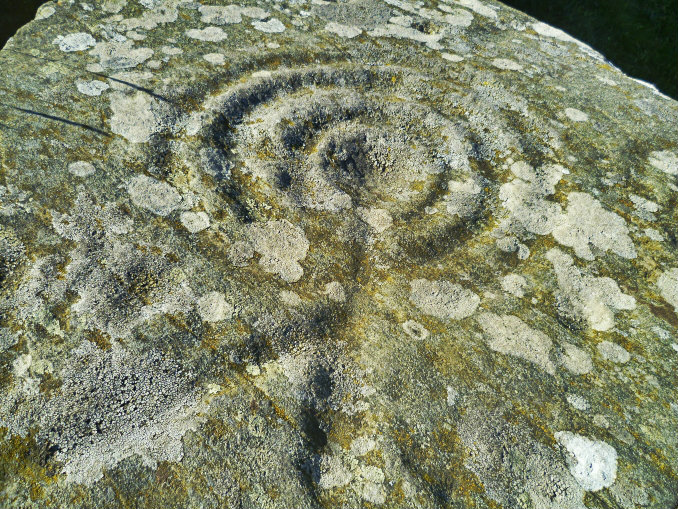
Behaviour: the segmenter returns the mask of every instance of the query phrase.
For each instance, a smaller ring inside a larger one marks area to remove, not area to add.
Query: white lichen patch
[[[238,267],[246,266],[254,255],[254,248],[250,243],[242,241],[237,241],[232,244],[229,249],[227,255],[230,262],[234,265]]]
[[[569,307],[576,315],[585,319],[590,327],[595,330],[604,331],[611,329],[614,325],[614,312],[621,310],[633,310],[636,306],[635,298],[622,292],[615,281],[608,277],[594,277],[583,274],[574,264],[572,257],[553,247],[545,256],[552,264],[557,277],[559,288]]]
[[[403,330],[412,338],[419,341],[427,339],[429,337],[430,333],[422,324],[416,321],[412,320],[408,320],[402,324]]]
[[[600,61],[606,61],[602,55],[586,44],[576,39],[565,32],[559,29],[541,22],[535,22],[530,25],[534,31],[543,36],[555,39],[559,41],[568,42],[576,44],[579,48],[587,57]],[[559,45],[562,50],[564,45]]]
[[[560,360],[562,364],[567,370],[576,375],[581,375],[589,373],[593,370],[593,363],[590,355],[585,351],[569,343],[564,343],[562,346],[563,350],[562,355]]]
[[[414,20],[412,16],[404,15],[402,16],[393,16],[389,18],[389,23],[396,24],[402,26],[407,27],[411,26]]]
[[[52,16],[56,11],[52,5],[46,4],[39,7],[37,11],[35,16],[35,20],[43,20],[48,18]]]
[[[88,33],[81,32],[65,35],[67,36],[59,36],[53,40],[53,44],[57,44],[62,52],[69,52],[84,51],[96,45],[96,41],[92,35]]]
[[[0,353],[5,351],[15,345],[19,340],[18,336],[16,335],[8,329],[0,326]]]
[[[243,7],[236,5],[216,6],[206,5],[202,5],[198,8],[201,15],[201,22],[215,25],[234,24],[242,22],[242,16],[258,19],[264,19],[270,14],[265,10],[258,7]]]
[[[145,47],[135,47],[134,41],[130,40],[121,41],[100,42],[88,53],[99,58],[99,64],[102,69],[126,69],[135,67],[151,58],[154,52],[151,48]]]
[[[448,182],[448,187],[449,193],[444,196],[444,200],[448,213],[452,215],[457,215],[460,217],[467,217],[474,213],[478,207],[481,190],[481,188],[471,176],[464,181],[456,181],[452,180]]]
[[[463,57],[459,55],[446,52],[442,52],[444,53],[441,53],[442,58],[451,62],[460,62],[464,60],[464,57]]]
[[[466,289],[459,285],[448,281],[430,281],[426,279],[416,279],[411,282],[410,301],[423,312],[441,319],[459,320],[470,316],[475,312],[480,302],[480,297],[471,291]]]
[[[604,76],[598,75],[596,75],[596,79],[605,84],[611,86],[617,86],[617,82],[611,79]]]
[[[125,30],[132,30],[137,29],[152,30],[161,25],[174,22],[178,19],[178,12],[177,5],[181,3],[181,0],[164,0],[161,2],[154,2],[156,5],[151,9],[145,10],[140,17],[124,19],[120,21],[119,26]]]
[[[85,95],[92,96],[100,96],[102,92],[110,88],[108,84],[102,81],[98,80],[92,80],[90,81],[80,81],[76,82],[76,87],[79,92]]]
[[[79,161],[68,164],[68,171],[74,175],[81,177],[86,177],[95,173],[96,169],[92,163],[87,161]]]
[[[362,436],[354,439],[351,444],[350,449],[351,454],[358,457],[363,456],[376,448],[377,444],[375,439],[371,437],[367,436]]]
[[[647,228],[643,230],[644,235],[653,241],[660,242],[664,240],[664,238],[662,234],[658,230],[651,228]]]
[[[202,41],[209,42],[220,42],[227,39],[227,35],[224,30],[219,27],[210,26],[203,29],[190,29],[185,32],[186,36],[190,38]]]
[[[359,207],[357,211],[359,218],[371,227],[378,233],[382,233],[393,225],[393,220],[390,214],[387,210],[378,208],[368,208]]]
[[[165,45],[160,48],[160,50],[163,54],[171,56],[174,56],[178,55],[183,54],[183,50],[180,48],[175,46],[171,46]]]
[[[346,301],[346,296],[345,291],[343,285],[337,281],[333,281],[326,284],[324,288],[324,294],[328,296],[332,301],[341,303]]]
[[[13,374],[18,381],[22,392],[27,395],[36,395],[39,391],[39,379],[35,377],[31,376],[31,371],[35,373],[34,367],[35,362],[31,353],[19,355],[12,363],[12,370]]]
[[[358,483],[358,490],[364,500],[372,504],[379,505],[384,504],[386,498],[383,484],[385,477],[382,469],[372,465],[364,465],[357,468],[356,475]]]
[[[195,431],[205,418],[199,414],[207,409],[207,404],[199,403],[194,406],[185,404],[170,408],[165,412],[168,416],[162,427],[150,426],[130,430],[128,434],[116,442],[99,441],[82,453],[76,454],[64,462],[63,471],[66,475],[68,482],[91,486],[103,477],[103,470],[113,468],[122,460],[134,455],[139,455],[144,465],[154,469],[160,461],[180,462],[183,457],[183,447],[181,439],[186,432]]]
[[[512,315],[499,315],[492,313],[482,313],[477,319],[484,332],[489,347],[493,350],[506,355],[516,356],[533,363],[543,370],[550,374],[555,374],[555,366],[550,358],[552,343],[551,339],[541,331],[534,329],[517,317]]]
[[[502,289],[506,292],[517,297],[521,298],[524,296],[525,290],[527,286],[527,280],[523,276],[516,274],[508,274],[502,278],[501,283]]]
[[[225,62],[225,55],[220,53],[211,53],[203,55],[203,59],[209,63],[213,65],[223,65]]]
[[[612,212],[605,210],[600,203],[588,194],[579,192],[573,192],[568,195],[568,205],[566,213],[561,217],[558,225],[552,232],[556,241],[563,245],[572,247],[578,257],[588,260],[596,259],[592,247],[602,252],[610,251],[625,258],[631,259],[637,256],[635,248],[631,239],[628,234],[628,228],[623,218]]]
[[[252,22],[252,26],[257,30],[267,33],[282,33],[285,29],[284,24],[279,20],[275,18],[271,18],[270,20],[266,21],[256,21]]]
[[[668,331],[660,327],[656,326],[655,326],[653,327],[652,328],[652,332],[659,338],[663,340],[667,340],[671,338],[671,333]]]
[[[182,224],[189,232],[193,233],[197,233],[206,229],[210,226],[209,216],[204,212],[198,212],[186,211],[181,213],[180,219]]]
[[[350,483],[353,478],[353,474],[351,472],[343,463],[340,457],[334,455],[326,454],[322,456],[320,464],[320,478],[318,484],[319,487],[323,489],[329,489],[344,486]]]
[[[569,404],[574,408],[581,411],[586,411],[590,409],[590,406],[587,400],[583,397],[579,395],[575,394],[567,394],[566,398]]]
[[[603,415],[601,414],[596,414],[593,418],[593,423],[597,426],[604,429],[608,429],[610,426],[608,419]]]
[[[523,260],[529,259],[530,252],[529,248],[524,244],[520,243],[516,237],[511,235],[506,235],[506,232],[502,231],[499,229],[493,232],[493,236],[497,237],[496,244],[497,248],[508,253],[517,252],[518,259]]]
[[[456,403],[459,396],[459,392],[454,388],[450,386],[446,386],[446,402],[448,406],[454,406]]]
[[[450,12],[443,17],[443,21],[450,25],[464,28],[469,27],[472,23],[473,19],[473,14],[468,11],[464,9],[450,9]]]
[[[27,375],[32,362],[32,358],[31,354],[22,354],[17,357],[12,363],[13,371],[14,375],[20,378],[24,377]]]
[[[665,301],[674,307],[675,312],[678,313],[678,268],[671,268],[662,273],[662,274],[658,279],[656,285]]]
[[[195,431],[203,421],[211,400],[208,396],[201,397],[193,379],[174,362],[156,351],[132,354],[115,342],[109,350],[103,352],[87,341],[72,350],[69,361],[59,374],[63,382],[63,391],[48,401],[40,403],[39,429],[41,440],[55,445],[55,460],[61,463],[66,482],[91,486],[103,477],[103,470],[110,470],[126,458],[137,454],[145,467],[156,468],[159,461],[180,462],[183,456],[182,438],[188,430]]]
[[[603,359],[620,364],[624,364],[630,360],[630,353],[622,347],[609,341],[603,341],[597,345],[598,351],[603,358]]]
[[[513,60],[500,58],[497,58],[492,61],[492,65],[498,69],[507,70],[519,71],[523,69],[523,66],[517,62]]]
[[[659,211],[660,207],[657,203],[635,194],[631,194],[629,197],[634,206],[635,210],[634,215],[646,221],[655,221],[656,219],[655,213]]]
[[[276,274],[287,282],[296,282],[303,276],[303,269],[298,262],[304,259],[310,245],[304,234],[303,230],[283,218],[282,220],[269,221],[265,224],[253,224],[249,226],[248,231],[253,245],[253,249],[261,255],[259,262],[264,271]]]
[[[352,38],[356,37],[362,33],[362,29],[358,27],[354,26],[346,25],[334,22],[330,22],[325,26],[325,30],[329,32],[333,33],[341,37],[348,38]]]
[[[159,119],[154,109],[154,99],[148,94],[141,92],[137,92],[131,95],[116,92],[111,95],[111,104],[112,116],[110,120],[111,131],[122,136],[127,140],[133,143],[143,143],[148,142],[151,136],[160,130],[161,124]]]
[[[127,4],[127,0],[104,0],[101,7],[104,12],[112,14],[116,14],[120,12]]]
[[[480,15],[487,17],[491,19],[497,19],[498,16],[496,10],[489,6],[483,3],[478,0],[454,0],[463,6],[468,8]]]
[[[145,40],[147,36],[134,30],[130,30],[126,32],[125,36],[129,38],[130,39],[137,41]]]
[[[659,211],[659,207],[657,203],[637,195],[633,194],[629,196],[636,209],[650,213],[654,213]]]
[[[567,42],[573,42],[578,43],[578,41],[565,32],[559,29],[545,23],[541,22],[535,22],[531,24],[532,29],[537,33],[544,36]]]
[[[224,294],[215,290],[204,295],[198,299],[197,304],[198,313],[203,320],[207,322],[216,322],[233,318],[235,309],[233,305],[227,301]]]
[[[287,290],[282,290],[279,295],[281,302],[290,307],[296,307],[302,305],[302,300],[297,293]]]
[[[132,178],[128,185],[127,189],[132,202],[139,207],[146,209],[160,216],[166,216],[178,208],[182,201],[182,197],[176,189],[169,184],[144,175],[140,175]]]
[[[588,115],[584,112],[575,108],[567,108],[563,111],[567,117],[574,122],[584,122],[588,120]]]
[[[240,10],[241,14],[250,18],[262,20],[266,19],[269,15],[269,12],[261,8],[248,6],[249,7],[241,7]]]
[[[439,42],[443,37],[443,33],[433,34],[425,33],[410,27],[404,27],[400,25],[389,23],[389,24],[377,26],[367,34],[373,37],[391,37],[403,39],[409,39],[426,44],[429,48],[438,50],[443,48]]]
[[[544,199],[555,192],[555,186],[567,170],[559,165],[545,165],[536,170],[530,165],[522,160],[511,164],[511,172],[517,177],[502,185],[498,193],[503,205],[510,213],[508,221],[523,228],[529,232],[544,235],[550,234],[558,224],[560,219],[562,210],[559,204]]]
[[[597,491],[611,486],[616,481],[617,465],[617,453],[615,449],[604,441],[593,440],[572,432],[563,431],[555,433],[556,440],[569,452],[568,461],[571,474],[585,491]]]
[[[648,158],[648,163],[655,168],[671,175],[678,175],[678,155],[674,152],[665,150],[661,151],[655,151],[651,152]]]
[[[261,369],[258,365],[254,364],[247,364],[245,368],[245,370],[249,375],[257,377],[261,374]]]

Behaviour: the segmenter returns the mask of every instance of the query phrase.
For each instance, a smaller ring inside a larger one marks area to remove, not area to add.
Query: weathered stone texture
[[[62,1],[46,3],[0,54],[0,506],[25,508],[422,507],[556,509],[674,509],[678,494],[678,103],[624,75],[596,52],[566,34],[491,0],[429,0],[265,1],[229,5],[218,0],[111,0],[86,2]]]

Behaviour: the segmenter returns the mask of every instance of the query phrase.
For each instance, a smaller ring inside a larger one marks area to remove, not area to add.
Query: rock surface
[[[0,506],[26,508],[421,507],[555,509],[674,508],[678,500],[678,104],[616,70],[599,54],[566,34],[491,0],[408,1],[403,0],[291,1],[232,4],[173,0],[112,0],[84,3],[65,0],[46,4],[0,54]]]

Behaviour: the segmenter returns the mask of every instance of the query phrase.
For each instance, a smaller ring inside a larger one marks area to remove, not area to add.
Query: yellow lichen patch
[[[97,330],[87,330],[87,340],[95,344],[99,348],[103,350],[107,350],[111,348],[110,336],[104,332]]]
[[[42,375],[39,387],[40,392],[48,398],[56,391],[58,391],[61,386],[63,382],[60,378],[56,378],[50,373],[47,372]]]
[[[6,428],[0,428],[0,442],[2,446],[0,450],[0,478],[14,484],[14,488],[19,493],[26,491],[41,498],[45,495],[44,488],[56,480],[58,474],[53,471],[53,466],[49,469],[44,466],[44,461],[47,451],[36,443],[35,436],[37,430],[32,430],[25,438],[18,435],[10,435]],[[0,502],[3,496],[0,492]]]

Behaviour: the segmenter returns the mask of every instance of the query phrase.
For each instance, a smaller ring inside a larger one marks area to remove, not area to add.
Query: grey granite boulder
[[[0,508],[290,508],[343,507],[579,509],[676,508],[678,488],[678,103],[615,69],[602,55],[564,33],[494,1],[296,0],[233,4],[171,0],[109,0],[85,3],[64,0],[45,4],[0,53]]]

